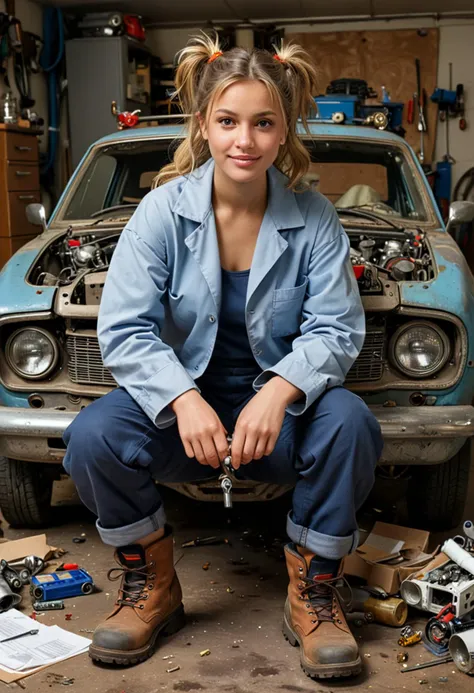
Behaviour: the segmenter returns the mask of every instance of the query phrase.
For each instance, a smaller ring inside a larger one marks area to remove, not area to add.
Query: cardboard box
[[[414,572],[425,566],[437,552],[430,554],[426,553],[429,541],[429,532],[385,523],[377,522],[364,543],[356,549],[356,552],[346,557],[344,561],[344,574],[362,578],[371,586],[378,586],[391,595],[396,594],[399,590],[402,581]]]

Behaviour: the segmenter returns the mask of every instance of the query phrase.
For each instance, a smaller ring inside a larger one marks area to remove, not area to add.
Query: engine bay
[[[363,232],[346,229],[351,244],[350,257],[361,295],[383,295],[385,281],[428,281],[434,277],[433,264],[425,236],[421,231],[412,232],[401,228],[388,231],[376,229]],[[121,232],[104,235],[87,232],[73,232],[71,227],[64,235],[52,242],[34,265],[30,274],[29,281],[35,285],[65,287],[74,284],[74,291],[70,302],[81,305],[99,304],[106,274]]]

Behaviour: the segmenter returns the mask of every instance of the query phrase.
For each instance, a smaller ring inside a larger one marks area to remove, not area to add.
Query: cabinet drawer
[[[40,186],[39,181],[39,170],[37,165],[11,162],[7,163],[7,189],[10,191],[34,191],[38,190]]]
[[[12,161],[22,161],[37,162],[39,157],[38,150],[38,140],[36,136],[26,134],[3,131],[5,132],[0,132],[0,159]]]
[[[34,202],[39,203],[41,200],[39,191],[28,192],[9,192],[5,198],[6,206],[6,214],[0,215],[0,236],[17,236],[29,234],[37,234],[41,233],[41,227],[30,224],[26,217],[26,209],[27,205]],[[0,204],[4,198],[0,193]]]
[[[0,236],[0,269],[9,260],[12,255],[24,245],[39,234],[35,233],[31,235],[18,236],[14,238]]]

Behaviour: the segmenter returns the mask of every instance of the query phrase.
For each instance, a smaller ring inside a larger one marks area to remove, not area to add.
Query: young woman
[[[293,645],[300,644],[302,668],[312,677],[345,676],[358,673],[361,667],[357,646],[347,626],[335,585],[341,573],[341,559],[358,545],[356,511],[370,491],[382,443],[379,425],[362,400],[341,386],[362,345],[365,327],[364,314],[349,258],[349,243],[331,203],[316,191],[299,191],[311,158],[296,134],[297,119],[305,122],[315,88],[315,71],[306,52],[297,45],[286,45],[275,53],[237,48],[222,53],[216,40],[199,36],[181,52],[176,81],[184,112],[194,114],[173,161],[159,173],[156,189],[147,194],[122,233],[109,270],[100,310],[98,330],[103,357],[120,387],[83,410],[65,433],[67,449],[64,465],[75,482],[82,500],[98,517],[97,528],[104,543],[114,546],[122,580],[114,611],[95,631],[89,655],[103,662],[126,664],[143,660],[153,652],[158,635],[172,633],[184,624],[181,589],[172,562],[172,536],[154,479],[166,482],[195,481],[219,475],[219,462],[230,452],[226,434],[232,435],[231,458],[239,478],[295,484],[293,503],[286,525],[290,541],[285,550],[290,582],[284,614],[284,635]]]

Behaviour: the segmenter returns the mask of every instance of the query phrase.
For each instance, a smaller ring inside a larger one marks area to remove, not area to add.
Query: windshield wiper
[[[361,209],[357,207],[336,207],[336,211],[342,215],[353,216],[364,218],[374,221],[378,222],[382,222],[398,230],[405,228],[402,224],[397,224],[391,220],[386,218],[384,215],[380,215],[374,212],[370,212]]]
[[[90,214],[90,218],[93,218],[102,216],[105,214],[113,213],[129,209],[134,209],[139,205],[136,203],[131,203],[127,204],[121,204],[112,206],[102,209]]]

